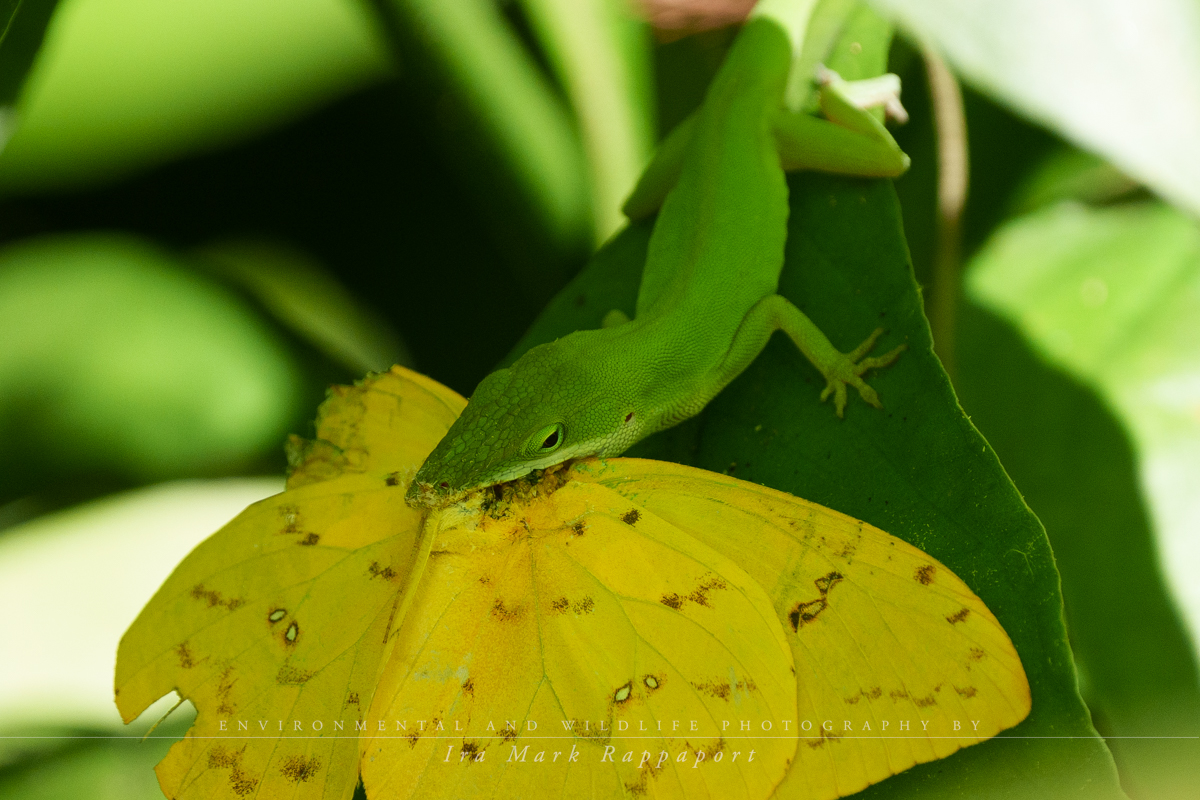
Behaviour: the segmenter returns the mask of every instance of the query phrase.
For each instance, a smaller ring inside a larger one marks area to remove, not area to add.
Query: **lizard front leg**
[[[847,399],[847,385],[854,387],[867,403],[877,408],[883,408],[878,395],[861,377],[867,370],[885,367],[893,363],[907,347],[901,344],[882,356],[866,357],[884,331],[878,328],[861,344],[849,353],[841,353],[810,319],[793,304],[781,295],[771,295],[758,302],[743,319],[726,356],[718,370],[717,382],[723,387],[746,368],[761,351],[775,330],[782,330],[825,378],[826,386],[819,398],[823,401],[832,395],[837,416],[842,419]]]

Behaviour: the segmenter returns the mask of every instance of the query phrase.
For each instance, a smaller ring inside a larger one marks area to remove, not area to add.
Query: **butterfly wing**
[[[735,561],[766,589],[795,658],[801,740],[794,764],[780,790],[780,796],[817,800],[845,796],[917,764],[939,759],[1017,724],[1030,712],[1030,690],[1018,656],[1005,631],[980,599],[951,571],[924,552],[864,522],[782,492],[699,469],[638,459],[581,462],[575,469],[578,480],[592,480],[621,494]]]
[[[791,655],[765,592],[732,561],[604,486],[545,480],[532,498],[448,509],[430,521],[437,528],[423,584],[399,631],[399,639],[378,690],[371,717],[386,720],[387,729],[364,741],[363,780],[369,796],[385,798],[547,798],[575,797],[766,798],[783,776],[796,747],[794,737],[747,739],[738,721],[794,727],[795,691]]]
[[[322,408],[315,442],[296,445],[288,491],[255,504],[191,552],[166,581],[120,641],[116,674],[117,706],[127,722],[172,689],[193,702],[198,712],[195,725],[158,767],[160,782],[168,797],[350,797],[357,781],[359,753],[355,724],[364,724],[375,688],[389,624],[414,561],[422,514],[405,505],[406,479],[445,432],[465,401],[440,385],[399,367],[354,387],[337,387]]]

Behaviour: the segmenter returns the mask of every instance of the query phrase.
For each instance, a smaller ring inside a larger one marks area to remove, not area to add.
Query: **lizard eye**
[[[530,449],[534,454],[543,455],[553,452],[562,446],[565,436],[565,430],[562,423],[556,423],[541,430],[530,439]]]

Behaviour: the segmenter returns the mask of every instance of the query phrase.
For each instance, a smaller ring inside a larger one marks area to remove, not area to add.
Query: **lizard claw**
[[[861,377],[868,370],[886,367],[895,361],[908,347],[903,343],[882,356],[864,358],[884,332],[883,328],[877,328],[865,341],[852,351],[842,356],[825,375],[827,384],[820,396],[820,400],[824,401],[832,395],[837,416],[843,419],[847,398],[847,384],[854,387],[865,402],[876,408],[883,408],[878,395]]]

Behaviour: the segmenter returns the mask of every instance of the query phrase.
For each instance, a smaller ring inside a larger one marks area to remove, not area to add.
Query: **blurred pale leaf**
[[[1157,202],[1095,210],[1064,202],[1007,223],[975,259],[967,286],[974,301],[1021,332],[1029,343],[981,310],[968,309],[964,317],[962,352],[975,354],[965,362],[962,380],[963,403],[996,447],[1035,511],[1044,518],[1057,554],[1084,689],[1098,722],[1117,737],[1194,736],[1200,733],[1200,699],[1194,643],[1200,636],[1200,503],[1194,489],[1200,482],[1200,230],[1179,212]],[[1200,758],[1193,741],[1128,739],[1112,742],[1125,780],[1136,797],[1188,797],[1200,775]],[[1191,641],[1183,629],[1159,576],[1163,567],[1190,623]],[[1150,523],[1138,489],[1148,498]]]
[[[301,382],[291,356],[274,332],[243,303],[219,286],[186,270],[171,256],[140,240],[112,235],[72,235],[24,241],[0,251],[0,417],[0,491],[6,493],[30,472],[44,469],[57,476],[79,475],[95,469],[128,480],[143,480],[215,470],[229,472],[280,441],[297,405]]]
[[[124,493],[43,517],[5,531],[0,537],[0,636],[6,653],[19,653],[21,657],[0,659],[0,731],[10,733],[33,728],[124,728],[112,699],[112,670],[118,641],[125,629],[166,576],[188,552],[247,505],[282,490],[284,482],[277,478],[250,478],[163,484]],[[159,718],[150,710],[149,722]]]
[[[1194,635],[1200,638],[1200,570],[1200,499],[1193,489],[1200,484],[1200,231],[1192,221],[1165,206],[1154,203],[1099,210],[1066,203],[1005,225],[973,263],[967,285],[971,296],[1016,324],[1045,356],[1072,374],[1096,386],[1129,425],[1140,452],[1148,492],[1163,539],[1164,563],[1186,607]]]
[[[942,52],[960,74],[978,88],[1088,149],[1101,153],[1122,170],[1193,213],[1200,213],[1200,48],[1200,4],[1192,0],[872,0]]]
[[[6,193],[35,191],[94,182],[243,137],[386,75],[388,59],[369,15],[358,3],[341,0],[94,0],[63,0],[46,34],[46,39],[18,103],[16,128],[0,159],[0,191]]]

